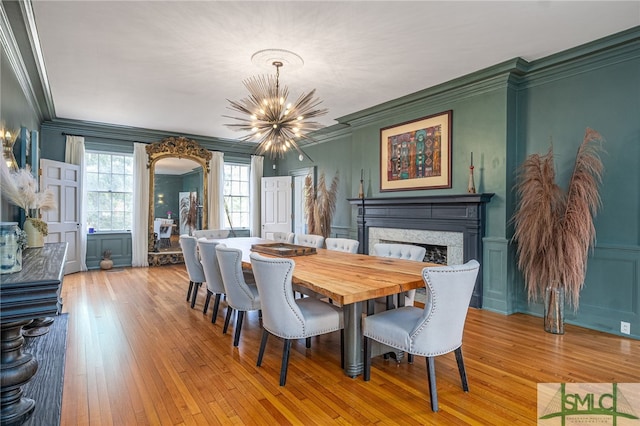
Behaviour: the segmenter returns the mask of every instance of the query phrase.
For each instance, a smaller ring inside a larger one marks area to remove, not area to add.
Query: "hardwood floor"
[[[201,287],[195,310],[185,300],[188,281],[183,265],[150,268],[131,268],[73,274],[65,277],[62,290],[63,312],[69,312],[69,323],[61,423],[65,425],[200,425],[233,424],[269,425],[282,424],[324,425],[329,423],[352,424],[536,424],[536,383],[544,382],[640,382],[640,341],[605,334],[569,325],[562,336],[544,333],[541,318],[518,314],[506,316],[471,308],[467,319],[463,348],[471,392],[463,393],[453,353],[436,358],[436,372],[440,412],[430,411],[425,359],[417,356],[414,364],[374,358],[370,383],[344,376],[339,366],[339,332],[314,338],[311,349],[306,349],[304,341],[293,343],[286,387],[278,386],[282,346],[281,340],[270,337],[262,367],[255,367],[261,332],[258,313],[249,313],[245,318],[239,348],[233,348],[233,321],[227,335],[222,334],[226,304],[222,303],[216,324],[211,324],[211,306],[207,317],[201,313],[206,293]]]

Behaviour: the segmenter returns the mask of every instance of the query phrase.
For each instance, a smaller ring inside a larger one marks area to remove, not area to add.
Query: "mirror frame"
[[[147,167],[149,171],[149,205],[148,228],[148,251],[153,252],[155,248],[154,225],[155,214],[154,209],[155,183],[155,166],[158,161],[165,158],[175,158],[192,160],[202,167],[203,172],[202,219],[202,225],[203,229],[208,229],[208,178],[210,171],[210,161],[212,157],[212,153],[199,145],[196,141],[183,137],[167,137],[161,141],[145,146],[148,157]]]

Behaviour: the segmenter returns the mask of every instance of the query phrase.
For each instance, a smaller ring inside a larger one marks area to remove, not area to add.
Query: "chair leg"
[[[341,329],[340,332],[340,357],[341,355],[340,363],[342,369],[344,369],[345,365],[344,356],[344,329]]]
[[[221,295],[220,294],[216,294],[215,296],[214,303],[213,312],[212,316],[211,323],[215,324],[217,319],[217,315],[218,313]]]
[[[256,366],[261,366],[266,345],[269,336],[269,332],[265,329],[263,329],[263,331],[259,352],[258,358]]]
[[[309,337],[308,336],[305,340],[306,347],[307,349],[311,348],[311,338]]]
[[[409,364],[413,364],[414,360],[413,354],[408,354],[407,359],[408,357],[408,362]]]
[[[192,293],[191,305],[192,310],[195,306],[197,295],[199,288],[202,283],[194,283],[193,294]]]
[[[190,280],[187,294],[186,301],[190,301],[191,297],[192,290],[193,288],[194,282]]]
[[[364,381],[370,381],[371,359],[371,343],[369,337],[364,337],[363,350],[364,348],[364,366],[363,377]]]
[[[436,383],[435,368],[434,357],[426,357],[427,367],[427,374],[429,383],[429,387],[431,404],[432,411],[437,412],[438,410],[438,405]]]
[[[462,354],[461,347],[460,347],[455,350],[455,355],[462,384],[462,387],[465,392],[469,392],[467,377]]]
[[[236,347],[238,346],[244,316],[245,312],[243,311],[238,310],[237,312],[237,316],[235,328],[235,334],[233,346]]]
[[[203,310],[203,314],[206,314],[208,310],[208,308],[212,294],[212,292],[211,291],[207,289],[206,299],[204,305]]]
[[[228,327],[233,310],[234,309],[229,306],[228,306],[224,324],[223,329],[223,334],[226,334],[228,329]]]
[[[280,379],[280,386],[284,386],[286,383],[288,365],[291,345],[291,339],[285,339],[284,342],[283,354],[282,361]]]

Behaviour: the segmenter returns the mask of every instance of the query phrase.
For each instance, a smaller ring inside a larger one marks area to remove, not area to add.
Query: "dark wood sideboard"
[[[38,368],[38,362],[32,355],[23,352],[24,338],[22,334],[23,327],[28,325],[35,319],[58,314],[61,307],[59,296],[63,278],[67,247],[66,243],[48,243],[40,248],[28,248],[23,253],[23,269],[19,273],[0,275],[0,354],[2,367],[0,374],[1,381],[0,394],[1,411],[0,420],[1,425],[18,425],[24,423],[34,411],[35,401],[23,395],[22,386],[32,379]]]

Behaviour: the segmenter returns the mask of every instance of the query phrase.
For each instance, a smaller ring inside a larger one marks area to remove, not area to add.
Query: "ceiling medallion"
[[[225,116],[238,122],[225,125],[234,130],[250,132],[240,139],[244,141],[254,141],[258,143],[256,151],[257,155],[268,154],[271,159],[282,158],[291,149],[295,149],[298,153],[301,161],[306,157],[312,159],[298,146],[298,141],[302,139],[311,139],[307,133],[320,129],[323,125],[310,119],[327,114],[327,109],[317,109],[322,101],[314,97],[315,89],[308,93],[300,95],[294,103],[287,103],[289,91],[286,86],[280,87],[279,80],[280,70],[286,63],[294,66],[303,64],[302,58],[291,52],[274,49],[256,52],[252,57],[253,63],[260,63],[269,60],[276,71],[275,75],[265,75],[255,76],[242,81],[250,95],[238,101],[228,100],[230,104],[229,109],[242,113],[248,117]]]

